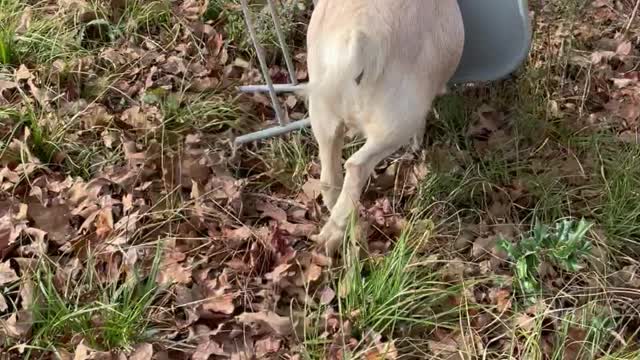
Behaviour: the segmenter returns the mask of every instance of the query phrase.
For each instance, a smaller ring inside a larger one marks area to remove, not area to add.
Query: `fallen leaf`
[[[97,216],[94,223],[95,227],[96,234],[99,239],[103,239],[107,238],[109,234],[113,233],[114,223],[113,216],[112,212],[110,208],[105,208],[100,211]]]
[[[626,87],[637,82],[636,81],[635,79],[619,78],[613,78],[612,80],[616,88],[621,89]]]
[[[274,270],[264,276],[266,277],[264,278],[271,280],[275,283],[279,283],[284,276],[284,274],[288,271],[291,266],[291,264],[285,264],[278,265]]]
[[[281,316],[271,311],[260,311],[262,312],[250,313],[246,312],[237,316],[236,319],[241,323],[247,325],[263,325],[267,327],[278,335],[282,336],[286,336],[292,333],[293,327],[289,318]]]
[[[264,201],[258,201],[256,204],[256,209],[261,212],[263,216],[268,217],[275,220],[279,222],[287,222],[287,216],[286,212],[282,209],[268,202]]]
[[[203,309],[208,310],[214,312],[221,313],[229,315],[233,313],[235,309],[235,306],[233,302],[235,296],[231,293],[223,293],[213,295],[206,298],[203,304]]]
[[[625,56],[630,55],[633,46],[631,41],[624,41],[626,42],[622,42],[616,49],[616,54]]]
[[[36,227],[46,232],[50,240],[59,245],[61,245],[68,241],[74,234],[75,230],[70,226],[69,221],[71,217],[71,211],[66,204],[56,205],[45,207],[39,202],[35,202],[30,204],[29,203],[28,214],[34,221],[35,227]]]
[[[475,242],[473,243],[471,255],[477,259],[481,258],[492,253],[497,243],[498,239],[496,235],[490,235],[492,236],[480,237],[476,238]]]
[[[21,311],[12,314],[6,321],[0,320],[0,326],[4,329],[6,334],[10,337],[18,339],[23,337],[27,335],[31,330],[33,323],[32,316],[30,311]]]
[[[322,273],[322,269],[321,267],[313,263],[309,265],[309,267],[305,270],[304,277],[305,283],[307,284],[311,282],[315,281],[319,279]]]
[[[255,346],[255,350],[257,358],[258,359],[264,358],[266,355],[278,352],[280,350],[282,342],[281,339],[277,339],[271,336],[268,336],[264,338],[256,341]]]
[[[129,357],[129,360],[151,360],[153,355],[153,347],[152,345],[147,343],[143,343],[136,346],[134,350]]]
[[[495,305],[496,305],[497,310],[501,313],[511,308],[511,294],[509,291],[504,289],[500,289],[500,290],[495,291],[493,295]]]
[[[375,347],[369,350],[365,354],[365,360],[394,360],[398,358],[398,352],[393,341],[382,343],[376,343]]]
[[[176,250],[171,250],[166,253],[164,258],[156,281],[161,285],[165,286],[176,283],[181,284],[188,284],[191,280],[191,270],[179,263],[186,258],[186,255]]]
[[[186,0],[181,4],[179,8],[179,12],[185,19],[193,21],[200,19],[204,13],[207,9],[208,4],[208,0],[198,1],[200,0]]]
[[[32,11],[32,7],[29,6],[24,9],[19,22],[18,27],[14,30],[16,34],[22,35],[23,34],[29,29],[31,23]]]
[[[34,78],[32,74],[29,70],[24,64],[21,64],[15,74],[16,81],[27,80]]]
[[[19,293],[22,300],[22,306],[24,310],[30,310],[34,302],[35,297],[34,294],[34,284],[32,280],[28,279],[29,280],[23,280],[20,285],[20,289]]]
[[[3,285],[19,280],[19,278],[15,272],[10,266],[9,261],[4,261],[6,262],[0,263],[0,285]]]
[[[192,360],[208,360],[211,355],[228,356],[228,355],[223,349],[221,345],[214,341],[207,339],[206,341],[201,343],[197,346],[195,351],[192,356]]]
[[[520,315],[516,316],[515,321],[517,326],[525,331],[531,331],[534,329],[535,323],[535,317],[532,316],[527,314],[518,314]]]
[[[16,88],[19,85],[16,83],[11,81],[5,80],[0,79],[0,94],[1,94],[3,90],[8,90]]]
[[[582,356],[584,356],[583,349],[588,346],[588,343],[585,341],[588,335],[587,330],[575,327],[570,327],[568,331],[567,336],[565,342],[565,350],[563,359],[570,360],[575,360],[582,359]]]
[[[0,313],[4,312],[5,311],[8,309],[8,305],[6,302],[5,298],[3,294],[0,294]]]
[[[211,77],[204,77],[206,78],[201,78],[193,79],[190,84],[192,89],[196,91],[201,92],[208,91],[214,89],[218,86],[220,82],[218,79]]]
[[[329,287],[326,287],[321,291],[320,296],[320,303],[323,305],[328,305],[335,297],[335,291]]]
[[[320,180],[311,178],[302,186],[302,189],[304,193],[308,198],[313,200],[317,199],[321,196],[322,184]]]
[[[95,351],[87,346],[82,342],[78,344],[75,350],[73,360],[87,360],[92,359],[92,355]]]
[[[297,224],[291,223],[286,221],[280,224],[280,229],[287,232],[290,235],[300,237],[308,237],[313,234],[317,232],[317,225],[309,223]]]

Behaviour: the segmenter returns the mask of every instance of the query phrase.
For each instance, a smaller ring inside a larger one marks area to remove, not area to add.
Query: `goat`
[[[312,132],[318,144],[321,168],[322,200],[330,211],[330,218],[312,239],[325,247],[326,252],[330,257],[342,242],[350,214],[355,210],[367,181],[378,163],[416,138],[422,139],[426,124],[426,118],[434,100],[454,74],[461,59],[465,37],[462,17],[456,0],[319,0],[312,14],[307,34],[307,61],[309,80],[305,90],[308,100]],[[365,144],[345,162],[343,175],[341,164],[345,133],[347,129],[366,138]]]

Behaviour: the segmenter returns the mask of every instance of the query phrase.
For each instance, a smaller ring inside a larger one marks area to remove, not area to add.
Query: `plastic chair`
[[[530,49],[532,33],[527,0],[458,0],[461,9],[465,30],[465,42],[461,62],[451,82],[456,83],[478,82],[499,80],[511,74],[526,58]]]

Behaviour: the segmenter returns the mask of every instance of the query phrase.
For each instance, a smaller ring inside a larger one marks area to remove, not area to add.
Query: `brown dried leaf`
[[[223,349],[221,345],[214,341],[208,339],[204,342],[201,342],[197,347],[195,351],[192,356],[192,360],[208,360],[211,355],[228,356],[228,355]]]
[[[0,320],[0,326],[9,337],[16,338],[21,338],[27,335],[31,330],[33,323],[33,319],[30,311],[21,311],[12,314],[6,321]]]
[[[307,283],[313,282],[319,279],[322,273],[322,269],[321,267],[313,263],[309,265],[309,267],[305,270],[304,277],[305,283],[309,284]]]
[[[496,305],[498,311],[501,313],[511,308],[511,294],[508,290],[504,289],[500,289],[492,292],[492,296],[494,300],[494,304]]]
[[[9,261],[4,261],[6,262],[0,263],[0,285],[3,285],[19,280],[19,278],[13,269],[11,269]]]
[[[317,225],[309,223],[296,224],[288,222],[284,222],[279,225],[280,229],[286,231],[290,235],[300,237],[308,237],[313,234],[317,232]]]
[[[260,311],[262,312],[250,313],[246,312],[237,316],[236,320],[245,325],[252,325],[265,326],[280,336],[286,336],[292,333],[293,329],[293,326],[290,319],[279,315],[271,311]]]
[[[223,239],[235,243],[243,243],[250,239],[253,235],[253,231],[248,226],[244,226],[239,228],[234,229],[224,228],[222,230],[222,235]]]
[[[202,0],[204,1],[196,0],[186,0],[180,5],[179,10],[179,14],[188,20],[195,21],[201,19],[201,18],[207,9],[209,0]]]
[[[478,237],[473,244],[472,249],[472,256],[475,258],[481,258],[492,253],[496,246],[498,239],[496,235],[491,235],[484,237]]]
[[[27,80],[34,78],[32,74],[29,70],[24,64],[21,64],[15,74],[15,77],[16,81]]]
[[[584,354],[583,349],[587,347],[588,343],[585,341],[588,333],[585,329],[574,327],[570,327],[567,334],[568,335],[565,341],[565,350],[563,359],[570,360],[576,360],[581,359]]]
[[[14,30],[16,34],[22,35],[23,34],[29,29],[31,23],[32,13],[32,6],[31,8],[30,6],[25,8],[21,17],[20,20],[18,27]]]
[[[284,276],[287,272],[291,266],[291,264],[285,264],[287,263],[279,265],[271,272],[266,274],[264,278],[271,280],[275,283],[278,283]]]
[[[220,83],[220,82],[217,78],[211,77],[206,77],[204,78],[197,78],[192,80],[190,84],[192,89],[196,91],[201,92],[208,91],[216,88]]]
[[[74,234],[75,230],[70,226],[69,221],[71,217],[71,211],[66,204],[55,205],[48,207],[43,206],[40,202],[34,202],[29,205],[28,214],[34,221],[35,227],[45,231],[48,235],[49,239],[58,245],[61,245],[68,241]]]
[[[322,185],[321,181],[317,179],[309,178],[307,182],[302,186],[302,189],[304,193],[308,198],[313,200],[318,199],[321,195]]]
[[[630,55],[633,45],[631,41],[627,41],[620,43],[616,49],[616,54],[624,56]]]
[[[0,94],[1,94],[3,90],[8,90],[16,88],[19,85],[16,83],[11,81],[0,79]]]
[[[179,263],[186,258],[186,255],[176,250],[173,250],[166,253],[158,275],[157,282],[161,285],[167,285],[176,283],[181,284],[188,284],[191,280],[191,270]]]
[[[532,316],[527,314],[520,314],[516,316],[515,321],[517,326],[525,331],[531,331],[534,329],[535,323],[535,317]]]
[[[365,354],[365,360],[394,360],[398,358],[398,352],[395,346],[394,340],[386,343],[378,342],[376,343],[375,347],[369,350]]]
[[[335,291],[329,287],[326,287],[321,291],[320,296],[320,303],[323,305],[328,305],[335,297]]]
[[[286,212],[282,209],[276,206],[271,203],[264,201],[256,201],[256,209],[261,212],[263,216],[268,217],[275,220],[279,222],[287,222],[287,216]]]
[[[255,342],[255,349],[256,355],[258,359],[264,358],[265,356],[269,354],[278,352],[280,350],[282,341],[270,336],[268,336]]]
[[[113,231],[114,225],[113,216],[112,212],[110,208],[106,208],[101,210],[98,214],[94,222],[96,234],[99,239],[106,239]]]
[[[94,359],[96,351],[90,348],[84,344],[84,340],[77,345],[77,346],[75,350],[73,360],[87,360]]]
[[[136,346],[134,350],[130,356],[129,355],[129,360],[151,360],[153,355],[153,347],[152,345],[147,343],[143,343]]]
[[[219,294],[215,294],[209,297],[204,301],[202,306],[204,310],[208,310],[214,312],[221,313],[229,315],[233,313],[235,309],[235,306],[233,302],[235,296],[231,293],[224,293],[222,289]]]

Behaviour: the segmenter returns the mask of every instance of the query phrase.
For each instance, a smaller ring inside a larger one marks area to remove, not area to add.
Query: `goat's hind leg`
[[[341,164],[342,156],[342,150],[344,143],[344,125],[341,119],[336,116],[327,105],[320,100],[310,99],[309,104],[311,125],[313,134],[318,144],[321,169],[320,180],[323,188],[321,188],[323,201],[329,210],[333,208],[337,200],[341,190],[343,181],[343,169]]]
[[[389,129],[389,131],[371,135],[367,139],[364,145],[345,162],[346,175],[341,193],[331,212],[330,218],[318,235],[311,238],[324,246],[327,255],[332,256],[342,242],[349,218],[356,208],[368,179],[377,164],[385,158],[409,142],[415,131],[405,129]]]

